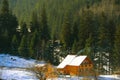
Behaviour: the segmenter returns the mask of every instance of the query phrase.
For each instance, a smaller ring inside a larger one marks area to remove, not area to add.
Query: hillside
[[[40,18],[41,10],[44,4],[46,7],[47,14],[48,24],[50,27],[52,31],[51,32],[51,36],[55,35],[55,34],[59,35],[61,33],[57,33],[60,32],[62,24],[63,24],[63,20],[66,13],[70,13],[72,17],[73,16],[74,16],[79,13],[80,10],[87,7],[91,7],[89,8],[94,12],[98,14],[101,12],[104,12],[108,14],[109,15],[115,14],[118,15],[120,14],[119,7],[119,5],[120,1],[118,0],[110,0],[112,1],[106,0],[105,1],[99,0],[71,0],[67,1],[69,0],[64,0],[60,1],[56,0],[33,0],[35,1],[31,0],[9,0],[11,9],[12,9],[13,13],[14,14],[18,17],[19,23],[22,21],[23,21],[27,22],[28,26],[31,20],[31,16],[33,12],[34,11],[38,13],[39,18]],[[54,32],[57,31],[59,32]]]
[[[103,74],[112,74],[112,72],[120,70],[120,63],[119,65],[120,57],[120,35],[120,4],[120,0],[66,0],[0,0],[0,49],[0,53],[8,53],[14,55],[16,55],[27,58],[32,58],[40,60],[44,60],[54,65],[58,65],[61,61],[60,58],[63,58],[69,54],[75,54],[85,55],[89,56],[95,65],[95,69],[98,70],[98,73]],[[107,72],[104,68],[104,65],[108,65],[109,69]],[[97,58],[96,62],[93,60]],[[19,30],[18,28],[19,25]]]
[[[31,21],[31,16],[33,12],[34,11],[38,13],[39,18],[40,18],[41,10],[44,4],[46,7],[47,15],[48,19],[48,23],[50,27],[52,27],[51,31],[52,30],[51,36],[52,35],[54,35],[56,30],[59,32],[59,31],[61,28],[63,21],[63,17],[64,19],[65,14],[70,12],[72,17],[73,15],[74,17],[74,15],[79,13],[80,8],[82,8],[86,6],[87,5],[94,5],[92,4],[97,3],[101,1],[102,0],[89,0],[91,1],[85,0],[68,0],[70,1],[66,0],[58,0],[60,1],[56,0],[9,0],[10,6],[10,8],[17,17],[19,21],[19,24],[22,20],[23,21],[27,22],[28,26],[30,21]],[[57,34],[59,34],[58,32]],[[2,0],[1,1],[2,3]]]
[[[26,69],[29,68],[31,68],[35,66],[37,64],[36,61],[37,60],[29,60],[22,58],[21,58],[17,56],[12,56],[8,54],[2,54],[4,53],[0,54],[0,79],[5,80],[14,80],[12,79],[19,80],[28,80],[26,79],[34,80],[38,80],[38,78],[37,78],[35,73],[30,70]]]
[[[5,80],[39,80],[35,73],[32,71],[25,68],[32,67],[29,65],[35,66],[35,64],[38,64],[34,62],[37,60],[27,60],[23,58],[21,58],[17,56],[13,56],[6,54],[0,54],[0,79]],[[50,79],[55,80],[79,80],[84,78],[88,78],[93,79],[95,78],[91,76],[92,77],[88,77],[82,76],[84,77],[80,76],[81,77],[75,76],[71,76],[71,77],[67,75],[65,76],[61,75],[57,78],[49,78],[46,80],[52,80]],[[119,80],[120,78],[120,76],[118,75],[99,75],[98,78],[98,80]],[[41,63],[41,65],[45,63],[41,62],[40,61],[39,66]]]

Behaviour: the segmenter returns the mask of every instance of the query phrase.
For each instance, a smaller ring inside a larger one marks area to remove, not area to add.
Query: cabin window
[[[92,64],[89,64],[89,67],[92,67]]]

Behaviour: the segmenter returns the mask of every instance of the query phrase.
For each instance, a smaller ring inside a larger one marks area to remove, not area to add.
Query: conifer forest
[[[90,57],[94,64],[96,69],[102,74],[107,74],[112,73],[112,71],[120,70],[120,16],[120,0],[0,0],[0,53],[2,53],[14,55],[26,58],[30,58],[38,60],[44,60],[54,65],[58,65],[60,62],[60,58],[67,56],[69,54],[82,55],[86,55]],[[110,68],[109,72],[108,72],[101,66],[106,65]]]

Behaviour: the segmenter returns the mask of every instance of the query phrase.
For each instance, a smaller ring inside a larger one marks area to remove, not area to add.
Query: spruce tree
[[[18,52],[19,42],[16,36],[17,35],[13,35],[12,41],[11,44],[12,54],[17,55],[18,55]]]
[[[76,54],[78,50],[77,51],[78,44],[76,40],[74,40],[74,42],[72,46],[72,53],[75,53]]]
[[[88,39],[86,39],[85,47],[84,50],[84,54],[91,58],[93,61],[93,54],[94,56],[93,49],[93,42],[92,35],[89,35]]]
[[[18,48],[18,52],[20,56],[27,57],[28,57],[28,48],[29,50],[28,45],[27,41],[28,43],[27,36],[25,35],[23,35],[19,46]]]
[[[45,44],[49,39],[50,41],[50,29],[48,25],[47,18],[47,16],[45,6],[43,6],[41,14],[41,39],[45,41]]]
[[[30,38],[30,42],[29,45],[30,43],[29,48],[29,54],[31,58],[36,58],[37,59],[38,58],[37,53],[37,46],[36,46],[38,42],[37,37],[37,32],[38,34],[37,29],[32,35]],[[32,37],[32,38],[31,39],[31,37]]]
[[[99,41],[98,42],[99,50],[101,50],[107,52],[108,51],[109,43],[109,34],[110,36],[108,29],[109,31],[109,27],[106,25],[108,25],[108,21],[107,16],[103,13],[102,13],[99,20],[99,32],[98,30],[99,34],[98,37]]]
[[[1,43],[0,44],[1,48],[0,46],[1,49],[7,49],[3,51],[9,51],[10,53],[10,47],[9,47],[11,44],[12,38],[15,33],[16,33],[16,29],[18,24],[17,19],[14,15],[11,15],[13,14],[9,12],[9,5],[8,0],[3,0],[1,11],[0,16],[0,25],[1,31],[0,29],[1,33],[1,38],[2,40],[0,41]]]
[[[21,22],[21,30],[20,31],[22,35],[24,35],[28,34],[27,24],[25,22]]]
[[[79,44],[79,50],[83,49],[85,47],[85,43],[86,39],[90,38],[89,37],[90,34],[91,36],[95,41],[94,36],[94,34],[96,34],[95,30],[96,32],[96,28],[94,20],[95,16],[94,16],[93,12],[92,12],[89,10],[83,10],[81,14],[80,15],[80,21],[79,34],[78,32],[79,37],[78,35],[79,41],[78,40]]]
[[[3,0],[2,4],[1,13],[1,14],[6,15],[7,14],[8,16],[9,12],[9,5],[8,0]]]
[[[71,35],[73,43],[72,46],[72,51],[73,53],[77,53],[78,50],[79,52],[78,47],[78,38],[79,40],[78,36],[80,24],[80,18],[79,20],[80,16],[76,15],[78,16],[75,16],[75,18],[73,22],[72,31],[72,35]]]
[[[75,16],[75,20],[73,21],[72,32],[72,37],[73,41],[78,41],[78,35],[80,24],[80,18],[79,20],[80,16]]]
[[[39,33],[41,29],[40,28],[40,24],[38,20],[38,16],[36,12],[34,10],[31,17],[32,18],[31,21],[30,26],[31,32],[33,32],[34,34],[35,30],[37,30]]]
[[[60,33],[61,37],[61,41],[63,42],[65,50],[71,49],[73,43],[72,38],[72,29],[71,31],[72,27],[72,26],[71,22],[72,24],[71,19],[68,13],[67,12],[64,18],[64,21],[62,26],[61,35]]]
[[[39,54],[42,60],[43,58],[44,60],[45,51],[47,43],[51,38],[50,33],[50,29],[48,25],[47,18],[46,10],[45,6],[43,6],[41,14],[41,15],[40,19],[41,17],[40,23],[41,21],[40,26],[41,26],[40,29],[40,45],[41,43],[40,49],[41,49]]]
[[[106,65],[107,66],[108,66],[107,62],[109,61],[107,60],[111,60],[110,59],[109,55],[110,57],[109,53],[110,55],[110,48],[111,44],[110,35],[111,37],[109,30],[110,30],[110,26],[108,26],[108,18],[105,13],[101,13],[101,15],[99,17],[99,28],[98,33],[99,31],[98,38],[98,46],[99,60],[98,62],[99,66],[98,66],[100,74],[101,73],[105,73],[106,74],[107,73],[105,69],[102,67]]]
[[[114,68],[115,69],[120,68],[120,63],[119,65],[120,57],[120,23],[116,28],[115,38],[114,45],[114,52],[112,58],[112,64]]]

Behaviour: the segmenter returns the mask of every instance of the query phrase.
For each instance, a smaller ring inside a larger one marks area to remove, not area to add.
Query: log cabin
[[[93,64],[91,60],[90,61],[90,57],[89,59],[86,55],[79,55],[81,56],[73,55],[67,55],[67,56],[57,67],[57,69],[61,74],[75,76],[90,76],[94,75],[93,68]]]

